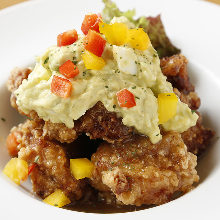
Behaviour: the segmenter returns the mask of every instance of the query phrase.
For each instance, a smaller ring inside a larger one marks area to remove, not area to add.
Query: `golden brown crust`
[[[191,189],[193,183],[198,181],[199,179],[195,169],[196,163],[196,156],[191,153],[187,152],[187,149],[179,134],[175,132],[169,132],[163,136],[163,140],[156,144],[152,144],[146,137],[140,136],[136,136],[130,143],[110,145],[105,143],[99,147],[96,153],[92,157],[92,162],[96,165],[91,179],[91,183],[97,190],[107,192],[112,191],[115,195],[117,199],[127,205],[130,204],[136,205],[147,204],[161,204],[170,201],[174,192],[179,191],[186,192]]]
[[[194,86],[191,83],[188,74],[187,70],[187,66],[188,60],[182,55],[173,55],[175,56],[167,57],[161,59],[161,68],[164,75],[166,75],[174,88],[174,92],[178,95],[181,101],[185,103],[193,110],[199,109],[201,103],[200,99],[197,94],[194,90]],[[202,115],[197,112],[200,116],[197,124],[181,134],[183,140],[187,147],[189,151],[197,155],[201,154],[205,149],[209,147],[210,142],[214,135],[214,131],[210,129],[203,126],[202,119]]]
[[[86,133],[91,139],[95,139],[99,138],[111,143],[129,140],[133,135],[133,128],[125,126],[122,122],[122,118],[118,118],[116,114],[117,113],[107,111],[107,110],[101,102],[98,102],[94,107],[90,109],[79,119],[76,122],[75,128],[81,133]]]
[[[188,94],[180,93],[178,89],[174,88],[174,90],[175,94],[179,97],[182,102],[187,104],[191,110],[197,110],[200,106],[201,102],[199,97],[198,96],[196,92],[189,92]]]
[[[71,174],[69,166],[69,161],[63,148],[61,144],[44,139],[42,135],[43,131],[42,129],[43,125],[38,122],[27,120],[25,123],[21,124],[17,127],[17,131],[19,131],[20,135],[18,141],[20,144],[20,150],[18,154],[18,157],[28,162],[30,165],[37,161],[37,166],[33,170],[31,174],[31,178],[33,185],[33,189],[36,194],[44,198],[52,193],[56,190],[59,189],[63,190],[68,197],[72,200],[76,200],[82,197],[84,185],[84,180],[80,181],[75,179]]]
[[[32,70],[29,68],[19,68],[17,67],[12,70],[9,78],[7,82],[7,87],[10,92],[11,92],[10,103],[11,101],[11,106],[16,109],[22,114],[24,115],[25,114],[21,111],[19,109],[16,103],[16,98],[14,92],[21,84],[23,80],[28,78],[28,76],[31,72]]]
[[[18,68],[14,68],[11,72],[10,76],[7,82],[7,87],[10,92],[14,92],[21,84],[23,80],[28,78],[28,76],[31,72],[31,69],[29,68],[20,68],[16,67]]]
[[[199,116],[199,118],[196,125],[190,128],[186,131],[181,134],[183,140],[187,147],[189,151],[196,155],[201,155],[210,145],[211,141],[215,134],[215,132],[211,129],[204,127],[202,123],[202,115],[197,112],[196,112]]]
[[[170,57],[166,57],[161,59],[160,62],[161,69],[164,75],[167,76],[167,80],[171,83],[173,87],[178,89],[181,93],[187,94],[190,92],[194,91],[194,87],[190,82],[187,70],[187,65],[188,61],[187,61],[186,57],[180,54],[178,54]]]
[[[56,140],[62,143],[70,143],[77,139],[78,135],[75,129],[76,128],[71,128],[71,129],[65,126],[65,124],[59,123],[51,123],[50,121],[46,121],[43,127],[43,136],[47,137],[51,140]]]

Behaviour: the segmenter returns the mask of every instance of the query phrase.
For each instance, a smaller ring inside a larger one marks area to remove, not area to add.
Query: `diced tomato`
[[[116,93],[117,99],[120,107],[125,107],[130,108],[136,106],[135,98],[133,94],[133,92],[132,94],[129,90],[125,89],[124,89],[120,90],[120,91]]]
[[[74,29],[72,30],[70,30],[60,34],[57,37],[57,45],[58,47],[65,46],[72,44],[76,41],[78,40],[78,35],[76,30]]]
[[[97,56],[101,57],[104,50],[106,44],[106,40],[102,38],[100,34],[92,30],[89,30],[89,31],[86,37],[85,36],[84,46],[85,44],[85,49],[89,51]]]
[[[97,32],[99,32],[99,24],[102,20],[101,15],[93,14],[89,15],[85,15],[85,17],[82,24],[81,29],[84,34],[87,35],[87,34],[89,30],[89,29],[93,30]]]
[[[62,65],[59,67],[59,72],[67,78],[73,78],[79,74],[79,70],[77,66],[72,62],[69,60],[67,61]]]
[[[30,175],[33,170],[36,166],[38,164],[34,163],[28,167],[28,175]]]
[[[15,132],[11,133],[10,133],[7,138],[6,143],[7,148],[9,153],[12,157],[16,157],[18,153],[18,151],[17,147],[19,144],[17,141],[17,139],[15,133]]]
[[[51,83],[51,92],[58,96],[63,97],[61,98],[66,98],[70,96],[71,94],[72,89],[72,85],[70,81],[64,78],[56,76],[57,75],[54,75]]]

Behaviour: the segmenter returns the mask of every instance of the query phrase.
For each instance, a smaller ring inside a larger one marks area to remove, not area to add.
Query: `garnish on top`
[[[84,17],[81,28],[84,35],[79,35],[75,29],[61,33],[57,37],[57,46],[48,49],[36,65],[35,69],[29,76],[28,81],[23,82],[17,91],[17,101],[18,105],[25,113],[34,110],[45,120],[49,120],[54,123],[64,123],[68,127],[74,127],[74,121],[81,117],[86,111],[95,105],[98,101],[102,102],[108,111],[116,112],[125,125],[134,127],[140,133],[149,136],[150,140],[155,143],[161,139],[159,124],[162,124],[165,130],[170,130],[183,131],[195,124],[198,117],[196,114],[192,114],[188,106],[181,102],[173,92],[171,84],[166,81],[166,77],[161,73],[159,58],[151,43],[150,38],[143,28],[134,28],[134,24],[130,23],[126,17],[114,18],[109,24],[103,21],[101,15],[97,14],[89,14]],[[185,120],[186,116],[189,120]]]

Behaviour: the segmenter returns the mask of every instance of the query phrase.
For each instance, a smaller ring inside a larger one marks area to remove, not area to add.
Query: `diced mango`
[[[150,43],[150,40],[147,34],[142,28],[137,28],[139,29],[130,29],[128,33],[128,42],[131,47],[136,49],[144,51],[145,50],[149,47]]]
[[[3,173],[7,176],[13,181],[17,184],[19,185],[21,181],[23,181],[27,179],[28,175],[28,163],[25,161],[18,158],[12,158],[6,165],[3,171]]]
[[[160,93],[158,96],[158,112],[159,124],[162,124],[166,122],[170,119],[176,115],[177,107],[178,98],[177,97],[174,93]]]
[[[58,207],[62,207],[72,202],[70,200],[64,193],[64,192],[59,189],[60,190],[57,190],[53,193],[44,199],[43,202],[44,202],[50,205]]]
[[[121,23],[107,24],[103,23],[99,23],[99,27],[100,33],[104,34],[108,42],[108,43],[119,46],[122,45],[126,44],[128,40],[128,30],[129,30],[126,24]]]
[[[105,65],[105,62],[103,58],[101,57],[99,57],[93,54],[86,50],[85,49],[84,55],[83,53],[82,58],[84,62],[85,66],[87,69],[98,70],[102,69]]]
[[[70,169],[72,174],[77,180],[82,179],[86,177],[90,178],[93,170],[94,168],[94,166],[92,162],[86,158],[80,158],[78,159],[70,159]]]

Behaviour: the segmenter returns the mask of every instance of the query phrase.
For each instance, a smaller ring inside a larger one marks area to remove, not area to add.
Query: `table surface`
[[[0,9],[2,9],[13,5],[17,4],[21,2],[28,1],[26,0],[0,0]],[[215,3],[220,5],[220,0],[205,0],[207,1]]]

